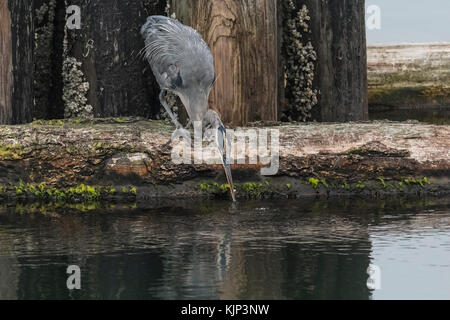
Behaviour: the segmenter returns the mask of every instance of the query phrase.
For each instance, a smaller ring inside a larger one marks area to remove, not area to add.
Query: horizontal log
[[[368,46],[368,72],[369,94],[369,103],[372,110],[389,108],[400,109],[405,108],[450,107],[450,43],[440,43],[438,44],[422,44],[380,45]]]
[[[227,197],[226,181],[220,165],[196,164],[176,164],[171,160],[172,145],[167,143],[174,128],[164,122],[130,118],[113,119],[37,121],[29,125],[0,126],[0,194],[2,198],[57,198],[76,200],[106,198],[134,198],[220,196]],[[450,191],[450,127],[421,124],[417,122],[363,122],[343,124],[287,124],[265,128],[279,130],[280,158],[278,173],[274,176],[260,176],[260,169],[264,164],[234,164],[232,168],[238,197],[296,197],[318,195],[381,195],[395,193],[445,193]],[[252,151],[247,150],[246,157],[251,156]],[[256,126],[247,129],[260,129]]]

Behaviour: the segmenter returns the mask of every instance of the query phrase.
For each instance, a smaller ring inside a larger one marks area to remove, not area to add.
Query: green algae
[[[58,188],[47,184],[43,182],[39,184],[30,184],[32,183],[25,184],[21,179],[18,184],[7,187],[4,186],[0,187],[0,194],[8,196],[8,192],[12,191],[16,197],[22,198],[52,201],[65,201],[69,202],[76,201],[98,201],[104,199],[114,198],[120,195],[114,187],[106,186],[92,186],[84,184],[80,184],[72,187],[64,188]],[[123,187],[120,196],[123,196],[136,198],[137,194],[137,187]]]

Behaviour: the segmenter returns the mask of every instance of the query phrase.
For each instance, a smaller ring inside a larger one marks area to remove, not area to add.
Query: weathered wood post
[[[161,109],[158,97],[159,90],[154,82],[153,76],[147,63],[138,53],[145,46],[140,34],[140,28],[145,22],[148,15],[164,13],[165,2],[161,0],[108,0],[96,1],[74,0],[66,3],[79,6],[81,10],[81,30],[66,30],[65,70],[80,69],[73,76],[78,78],[80,88],[85,88],[88,83],[89,90],[85,90],[84,97],[76,97],[76,90],[72,90],[73,82],[70,75],[65,74],[69,87],[65,86],[66,101],[80,101],[78,106],[72,104],[74,110],[69,109],[66,102],[66,116],[74,117],[81,113],[84,117],[90,113],[95,117],[130,116],[142,116],[149,117]]]
[[[33,4],[31,0],[23,0],[19,1],[11,0],[0,0],[0,124],[7,124],[24,123],[32,120],[33,100],[33,46],[34,38],[33,15]]]
[[[368,120],[367,71],[366,36],[365,29],[365,0],[297,0],[297,4],[306,4],[309,10],[311,18],[312,39],[313,45],[317,52],[318,61],[316,78],[318,88],[320,89],[319,106],[313,109],[313,117],[319,121],[331,121],[340,122],[364,120]]]
[[[217,110],[221,115],[224,122],[239,125],[243,125],[251,121],[276,121],[278,105],[278,63],[280,48],[279,44],[278,9],[279,3],[275,0],[169,0],[171,11],[182,22],[198,30],[209,45],[215,59],[215,67],[218,78],[217,82],[210,96],[210,107]]]
[[[64,117],[64,103],[62,99],[63,84],[62,75],[63,44],[66,20],[66,10],[64,1],[50,0],[34,0],[34,32],[35,34],[34,41],[34,109],[33,118],[40,119],[59,119]]]

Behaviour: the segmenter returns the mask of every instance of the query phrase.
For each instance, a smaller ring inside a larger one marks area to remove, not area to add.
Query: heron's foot
[[[181,140],[190,144],[191,140],[192,140],[191,135],[191,133],[180,125],[172,134],[171,139],[172,142],[177,142]]]

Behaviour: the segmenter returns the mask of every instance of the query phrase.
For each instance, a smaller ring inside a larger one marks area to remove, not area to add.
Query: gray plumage
[[[190,121],[202,121],[207,109],[209,93],[215,82],[215,76],[213,56],[208,46],[197,31],[190,27],[182,24],[177,20],[162,16],[150,16],[141,29],[141,33],[145,41],[144,55],[151,67],[157,81],[163,91],[171,91],[175,93],[179,96],[187,110]]]
[[[202,121],[203,127],[210,126],[216,131],[216,143],[220,151],[225,172],[233,200],[235,200],[234,188],[231,173],[231,169],[226,157],[226,151],[228,147],[226,130],[217,113],[212,110],[208,110],[208,99],[210,92],[216,81],[213,56],[208,46],[199,33],[191,27],[184,25],[177,20],[163,16],[150,16],[142,27],[141,32],[145,42],[143,52],[151,67],[157,81],[161,88],[160,101],[178,129],[182,129],[164,98],[165,91],[171,91],[179,96],[188,113],[189,122]]]

